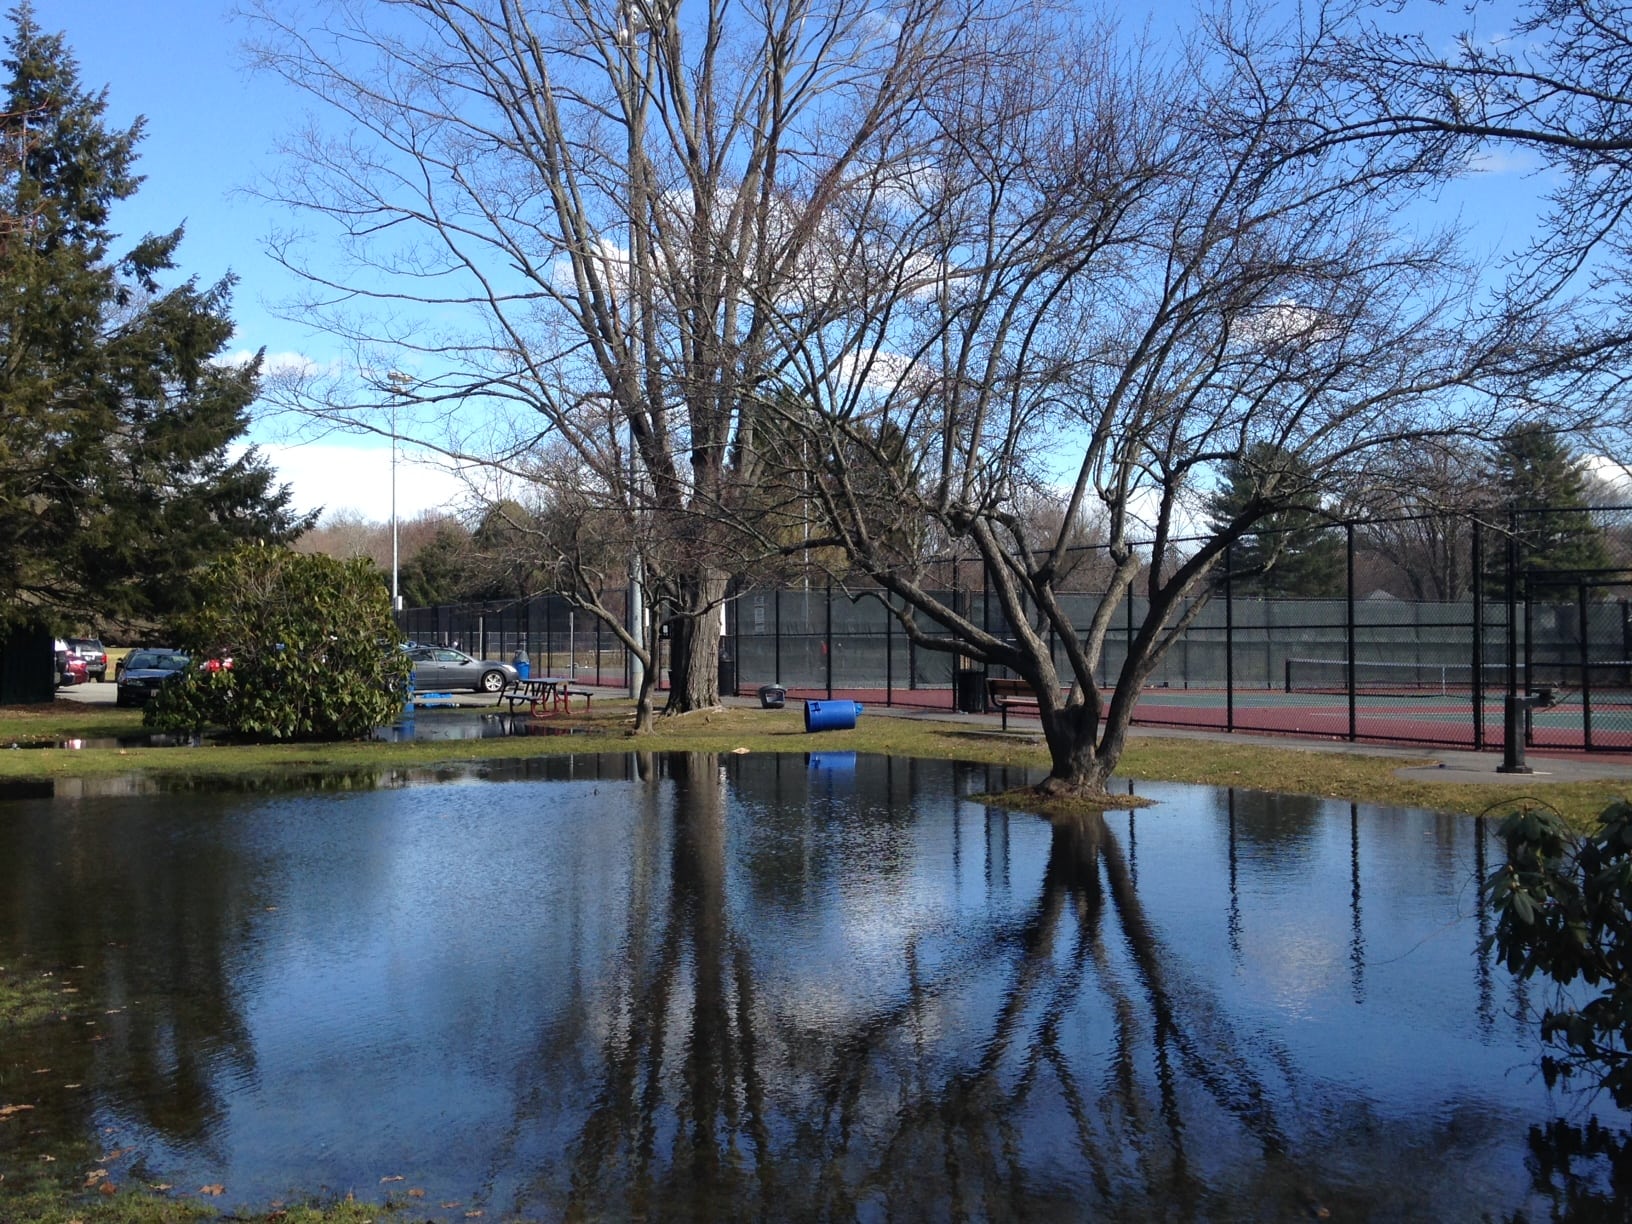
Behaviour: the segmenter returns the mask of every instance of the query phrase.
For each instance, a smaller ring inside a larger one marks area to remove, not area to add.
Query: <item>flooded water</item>
[[[1220,1220],[1600,1218],[1628,1177],[1623,1114],[1543,1089],[1520,992],[1485,956],[1475,882],[1496,854],[1482,821],[1178,786],[1139,788],[1159,805],[1063,825],[992,809],[966,797],[1020,780],[983,767],[818,753],[811,756],[583,756],[397,774],[314,793],[164,793],[100,785],[0,797],[0,967],[44,995],[53,1017],[0,1032],[0,1173],[108,1154],[117,1180],[158,1181],[227,1209],[320,1192],[404,1202],[409,1218],[918,1219]]]

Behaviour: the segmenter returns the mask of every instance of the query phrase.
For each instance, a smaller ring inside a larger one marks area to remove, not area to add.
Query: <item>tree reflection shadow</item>
[[[1555,1220],[1576,1222],[1624,1220],[1632,1199],[1632,1138],[1624,1130],[1606,1127],[1592,1117],[1584,1125],[1557,1119],[1543,1126],[1531,1126],[1528,1136],[1528,1164],[1536,1191],[1553,1204]],[[1516,1214],[1510,1218],[1516,1222],[1525,1217]]]
[[[1089,1206],[1103,1214],[1194,1213],[1215,1194],[1221,1162],[1272,1163],[1277,1193],[1301,1210],[1313,1199],[1296,1170],[1285,1168],[1289,1146],[1275,1106],[1292,1074],[1290,1057],[1260,1035],[1238,1033],[1219,1002],[1163,946],[1140,900],[1120,844],[1101,815],[1054,823],[1039,892],[1031,906],[959,957],[926,947],[923,933],[903,938],[900,963],[906,986],[846,1023],[824,1024],[758,995],[750,934],[735,928],[728,894],[725,784],[712,757],[686,757],[670,765],[676,785],[667,897],[654,882],[632,912],[611,1011],[620,1021],[604,1040],[594,1103],[574,1132],[567,1217],[621,1214],[703,1217],[725,1213],[829,1217],[884,1211],[939,1218],[1074,1214]],[[551,1200],[550,1176],[541,1171],[526,1199]],[[1100,1041],[1109,1059],[1084,1057]]]

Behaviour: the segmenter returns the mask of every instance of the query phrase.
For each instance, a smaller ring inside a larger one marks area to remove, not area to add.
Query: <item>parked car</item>
[[[63,640],[55,640],[54,648],[55,686],[59,687],[87,682],[89,673],[85,661],[73,653]]]
[[[479,692],[498,693],[508,684],[519,682],[518,670],[510,664],[491,660],[478,660],[459,650],[448,647],[412,646],[405,649],[413,670],[413,686],[416,691],[470,690]]]
[[[190,663],[190,657],[182,653],[161,649],[137,649],[127,655],[117,683],[116,702],[118,706],[142,706],[165,681],[186,670]]]
[[[93,638],[71,637],[65,640],[69,653],[84,660],[89,678],[101,682],[106,679],[107,665],[107,657],[105,649],[100,640]]]

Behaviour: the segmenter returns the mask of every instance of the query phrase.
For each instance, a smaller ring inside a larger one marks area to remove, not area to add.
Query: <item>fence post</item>
[[[1580,690],[1582,705],[1582,720],[1583,746],[1586,751],[1593,751],[1592,732],[1592,723],[1589,634],[1588,589],[1586,582],[1578,584],[1578,619],[1580,634]]]
[[[1507,687],[1504,702],[1504,739],[1503,762],[1497,772],[1523,774],[1534,772],[1525,762],[1524,726],[1526,714],[1518,690],[1517,577],[1518,553],[1518,510],[1510,508],[1506,550],[1505,594],[1507,610],[1506,649]]]
[[[885,628],[886,698],[885,703],[887,707],[893,705],[893,628],[894,616],[886,599],[881,598],[881,604],[885,613]]]
[[[773,683],[779,685],[784,683],[781,667],[782,637],[781,632],[780,602],[781,590],[779,585],[773,592]]]
[[[1472,520],[1471,567],[1472,573],[1473,631],[1471,665],[1472,669],[1473,733],[1474,750],[1481,751],[1485,746],[1484,720],[1484,583],[1483,521],[1476,516]]]
[[[1225,635],[1226,730],[1233,732],[1235,724],[1235,690],[1233,661],[1234,655],[1233,592],[1233,543],[1227,545],[1224,553]]]
[[[1351,742],[1357,739],[1357,681],[1355,664],[1357,660],[1356,641],[1357,632],[1356,617],[1354,522],[1345,523],[1346,539],[1346,606],[1348,737]]]
[[[833,643],[832,624],[833,620],[832,607],[832,580],[830,576],[826,584],[826,605],[824,645],[826,692],[827,700],[833,700]]]

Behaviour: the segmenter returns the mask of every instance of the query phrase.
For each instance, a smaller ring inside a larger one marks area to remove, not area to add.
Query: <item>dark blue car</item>
[[[189,655],[169,650],[144,648],[133,651],[126,658],[117,683],[116,704],[125,707],[143,705],[166,680],[186,669],[190,663]]]

